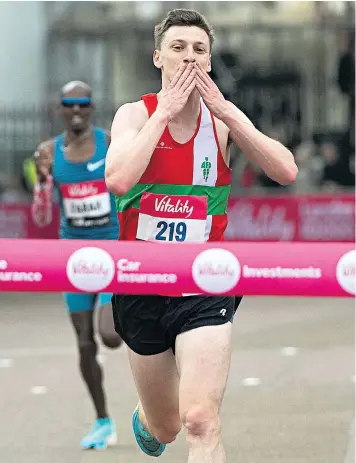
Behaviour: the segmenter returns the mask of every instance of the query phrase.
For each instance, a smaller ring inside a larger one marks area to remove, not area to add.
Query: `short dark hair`
[[[209,38],[210,46],[210,51],[214,41],[214,33],[211,25],[207,21],[203,15],[194,10],[184,9],[174,9],[169,12],[162,22],[155,26],[154,32],[155,46],[156,49],[160,49],[164,34],[166,33],[168,29],[174,26],[195,26],[204,30],[207,34]]]

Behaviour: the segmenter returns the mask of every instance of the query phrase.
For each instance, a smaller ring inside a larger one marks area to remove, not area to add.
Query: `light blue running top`
[[[105,183],[105,161],[108,147],[105,130],[94,127],[95,151],[92,157],[87,162],[71,162],[66,159],[64,149],[64,134],[55,137],[54,146],[53,167],[52,171],[54,184],[59,193],[60,201],[60,231],[59,235],[61,239],[118,240],[119,228],[114,196],[108,192]]]

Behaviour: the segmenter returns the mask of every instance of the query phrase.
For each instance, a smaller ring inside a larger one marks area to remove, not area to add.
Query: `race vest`
[[[183,243],[213,241],[222,241],[227,224],[227,207],[231,186],[231,172],[221,153],[213,116],[201,98],[199,115],[196,128],[190,140],[183,144],[176,141],[171,135],[167,125],[154,151],[145,172],[134,187],[123,196],[116,198],[116,205],[120,226],[120,240],[135,240],[152,241],[164,243],[171,242]],[[150,118],[155,111],[157,106],[157,94],[150,94],[142,97]]]

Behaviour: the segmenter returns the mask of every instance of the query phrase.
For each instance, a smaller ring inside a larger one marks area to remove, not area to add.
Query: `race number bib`
[[[72,184],[63,184],[60,186],[62,197],[65,217],[69,226],[76,227],[94,227],[107,225],[110,221],[111,209],[110,196],[107,190],[104,180],[95,180],[91,181]]]
[[[144,193],[141,198],[140,205],[138,225],[136,238],[140,240],[162,242],[204,242],[205,233],[207,218],[207,197],[191,196],[165,195],[159,194]]]

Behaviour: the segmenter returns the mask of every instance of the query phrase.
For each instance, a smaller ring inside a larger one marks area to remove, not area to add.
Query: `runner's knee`
[[[121,338],[118,334],[114,333],[110,334],[106,333],[100,333],[101,338],[103,343],[106,347],[111,349],[115,349],[121,346],[122,342]]]
[[[95,358],[97,351],[97,347],[96,343],[94,339],[87,336],[82,335],[78,335],[78,345],[80,356],[80,360],[83,361],[94,356]]]
[[[220,434],[220,424],[219,411],[215,404],[208,404],[204,405],[195,405],[190,407],[183,412],[181,418],[183,426],[187,429],[188,437],[202,438]]]

